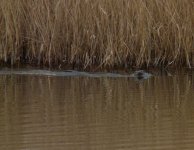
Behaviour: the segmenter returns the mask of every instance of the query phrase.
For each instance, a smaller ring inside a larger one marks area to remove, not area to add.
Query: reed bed
[[[61,66],[66,65],[77,65],[86,68],[90,66],[108,67],[123,66],[127,67],[131,66],[135,67],[150,66],[186,66],[191,67],[193,59],[192,54],[194,51],[194,0],[0,0],[0,57],[1,63],[7,63],[11,64],[22,63],[26,63],[38,65]]]

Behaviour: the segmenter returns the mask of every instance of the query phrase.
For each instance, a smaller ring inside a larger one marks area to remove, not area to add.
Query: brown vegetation
[[[143,65],[149,66],[172,65],[177,66],[181,65],[190,67],[192,61],[191,54],[194,49],[194,0],[0,0],[0,58],[1,62],[7,62],[13,64],[18,63],[27,63],[39,65],[43,64],[52,66],[53,65],[73,64],[80,65],[85,68],[89,66],[96,65],[104,67],[111,66],[133,66],[140,67]]]

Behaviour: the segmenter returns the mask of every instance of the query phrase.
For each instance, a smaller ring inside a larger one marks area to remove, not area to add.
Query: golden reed
[[[191,67],[193,59],[192,57],[194,50],[194,0],[0,0],[0,57],[1,63],[8,63],[12,64],[21,63],[27,63],[39,65],[59,65],[70,64],[79,65],[85,68],[89,66],[98,65],[102,67],[127,66],[133,66],[137,67],[146,66],[186,66]]]

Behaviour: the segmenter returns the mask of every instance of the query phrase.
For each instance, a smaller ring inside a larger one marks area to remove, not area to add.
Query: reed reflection
[[[192,75],[170,76],[172,77],[162,76],[154,77],[140,83],[128,78],[88,78],[84,77],[68,78],[61,78],[33,76],[0,76],[0,149],[6,149],[19,150],[28,148],[45,150],[54,149],[142,149],[180,149],[186,147],[189,149],[194,149],[194,144],[192,143],[194,131],[194,112],[193,108],[194,104],[193,97],[194,84]]]

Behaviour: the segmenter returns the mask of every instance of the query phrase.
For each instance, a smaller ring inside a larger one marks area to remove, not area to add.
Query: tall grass
[[[2,63],[7,62],[12,64],[19,63],[27,63],[39,65],[41,64],[48,65],[63,65],[68,64],[79,65],[85,68],[94,65],[98,65],[102,67],[127,66],[136,66],[134,67],[149,66],[172,65],[177,66],[179,65],[191,67],[192,57],[194,50],[194,0],[0,0],[0,59]]]

